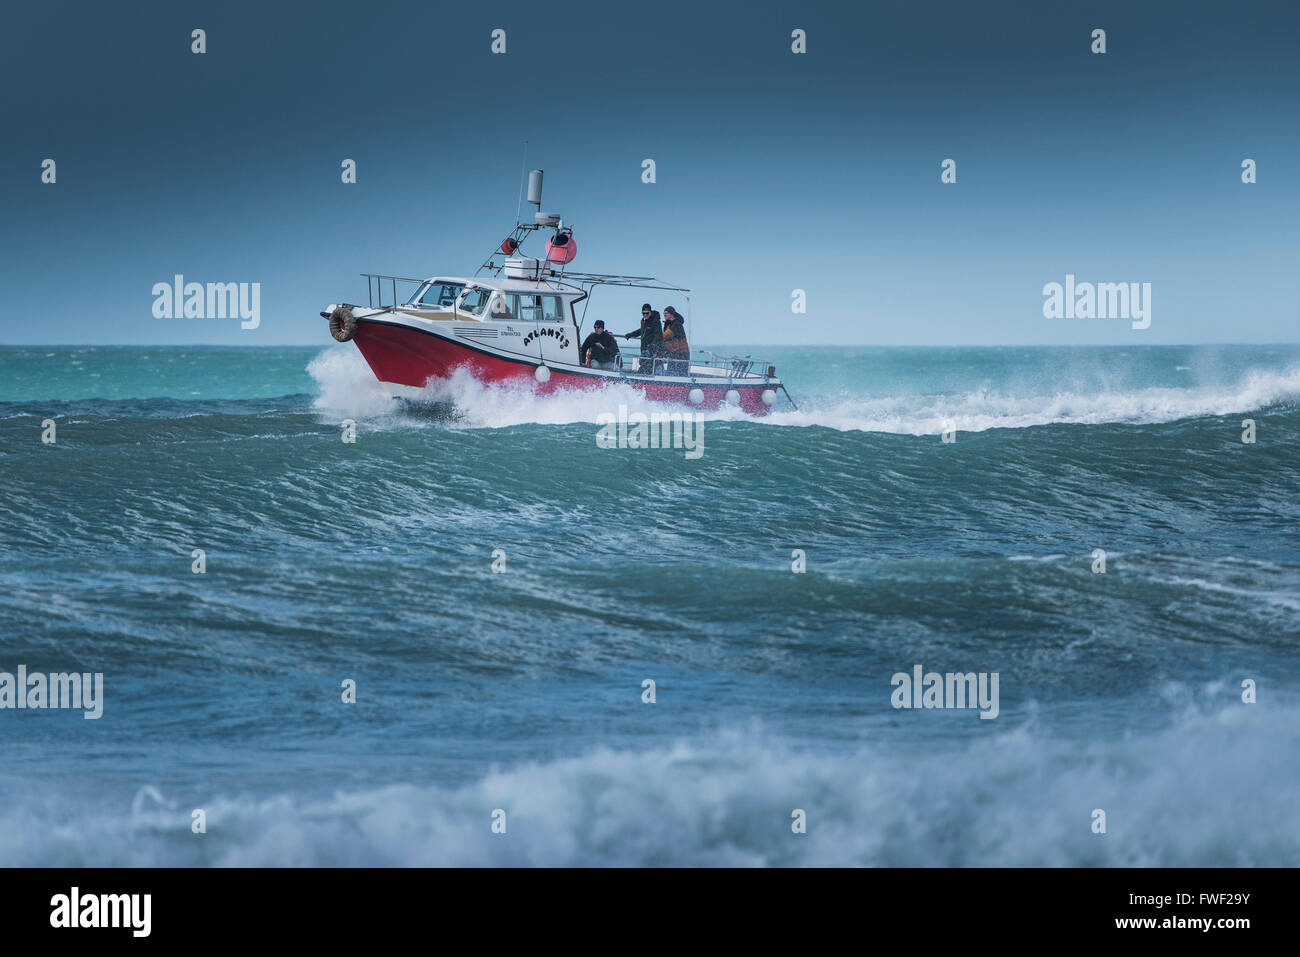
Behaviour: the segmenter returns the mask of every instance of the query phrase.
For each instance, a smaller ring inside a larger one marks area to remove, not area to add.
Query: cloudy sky
[[[514,224],[522,156],[546,171],[545,206],[576,226],[579,269],[652,275],[693,288],[696,341],[741,343],[992,344],[1271,342],[1300,339],[1296,284],[1300,207],[1300,7],[1281,3],[747,3],[314,3],[9,4],[0,16],[5,144],[0,161],[0,230],[11,343],[326,343],[325,304],[366,299],[363,273],[470,275]],[[1141,331],[1119,320],[1043,318],[1043,286],[1071,273],[1080,281],[1152,283],[1151,326]],[[152,287],[180,273],[190,282],[260,282],[262,325],[244,331],[237,320],[154,318]],[[635,325],[639,295],[601,300],[612,327]],[[191,53],[192,29],[206,30],[207,53]],[[1256,160],[1258,183],[1241,183],[1243,159]],[[806,290],[807,314],[791,313],[792,290]],[[343,159],[357,161],[357,183],[341,183]],[[506,54],[491,53],[491,32],[506,30]],[[792,53],[792,30],[806,30],[807,53]],[[1090,52],[1095,28],[1106,30],[1106,54]],[[940,182],[943,160],[955,160],[957,183]],[[44,159],[55,159],[57,182],[40,182]],[[643,159],[655,160],[656,183],[642,183]]]

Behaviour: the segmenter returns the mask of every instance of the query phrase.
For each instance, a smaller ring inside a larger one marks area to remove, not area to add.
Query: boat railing
[[[775,378],[775,365],[760,358],[749,355],[724,355],[707,350],[700,350],[692,353],[691,364],[715,368],[729,377],[742,377],[749,375],[771,378]],[[696,357],[703,356],[702,360]]]
[[[764,378],[776,378],[775,365],[752,356],[723,355],[707,350],[693,350],[689,362],[692,371],[704,367],[710,377],[725,378],[744,378],[750,376]],[[626,372],[640,373],[643,363],[647,368],[644,374],[677,376],[684,375],[675,364],[682,361],[669,356],[660,356],[652,359],[630,351],[620,353],[621,367]]]
[[[390,308],[408,301],[414,292],[399,301],[397,293],[397,283],[414,284],[417,289],[428,280],[372,274],[360,274],[367,278],[368,290],[368,305],[372,308]],[[384,303],[384,292],[390,292],[389,303]]]

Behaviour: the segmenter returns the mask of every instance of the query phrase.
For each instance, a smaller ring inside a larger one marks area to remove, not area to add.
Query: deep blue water
[[[891,864],[1292,865],[1300,854],[1300,349],[1292,347],[767,350],[800,406],[759,421],[720,411],[704,422],[704,451],[597,448],[598,413],[651,408],[632,393],[537,398],[460,381],[433,387],[426,407],[394,406],[350,346],[320,349],[0,348],[0,671],[103,672],[104,717],[88,722],[77,711],[0,711],[0,864]],[[938,672],[998,672],[1000,711],[893,709],[891,676],[919,664]],[[791,833],[792,809],[807,811],[807,834]],[[194,808],[206,810],[207,834],[190,832]],[[1092,833],[1092,810],[1107,811],[1107,834]],[[495,808],[507,811],[507,834],[490,831]],[[341,442],[343,419],[357,422],[357,442]],[[357,703],[340,701],[345,679],[356,681]],[[1257,703],[1242,703],[1242,681],[1256,682]],[[644,679],[656,681],[656,703],[641,702]],[[1243,419],[1255,421],[1257,442],[1242,443]],[[206,552],[206,572],[192,572],[192,550]],[[56,422],[56,442],[42,443],[43,420]],[[1094,549],[1106,550],[1106,573],[1094,573]]]

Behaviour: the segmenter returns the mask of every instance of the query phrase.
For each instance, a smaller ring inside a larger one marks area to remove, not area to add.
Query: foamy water
[[[767,425],[796,427],[817,426],[844,431],[861,431],[911,435],[937,435],[950,428],[968,432],[1058,424],[1149,424],[1248,412],[1300,399],[1300,367],[1278,370],[1248,370],[1228,384],[1157,387],[1083,393],[1055,391],[1017,395],[985,387],[966,393],[942,394],[919,391],[889,396],[810,393],[798,398],[797,411],[780,395],[771,415],[757,419],[731,407],[702,411],[706,421],[757,421]],[[456,412],[452,425],[469,428],[502,428],[526,424],[557,425],[597,421],[598,416],[626,406],[629,412],[681,411],[684,406],[652,402],[632,386],[617,384],[598,390],[565,390],[539,396],[528,384],[486,385],[461,371],[448,380],[435,380],[425,387],[422,402],[445,404]],[[330,348],[312,360],[308,368],[320,389],[315,408],[332,417],[345,415],[379,418],[402,414],[356,350]]]
[[[800,406],[757,421],[731,409],[710,412],[703,453],[600,448],[594,422],[605,411],[664,411],[628,389],[547,396],[457,378],[430,386],[419,404],[390,400],[352,349],[0,351],[0,441],[8,509],[0,512],[0,668],[104,673],[103,715],[0,711],[0,864],[359,865],[1289,865],[1297,861],[1300,808],[1300,410],[1295,399],[1300,350],[787,350],[773,358]],[[895,709],[891,676],[924,670],[999,675],[996,719],[969,709]],[[57,444],[39,441],[46,417],[58,422]],[[1256,443],[1242,443],[1242,418],[1257,421]],[[807,834],[791,832],[794,810],[807,812]],[[207,813],[207,833],[190,830],[194,810]],[[492,833],[494,810],[506,812],[507,833]]]
[[[932,744],[901,751],[869,746],[845,755],[818,754],[750,728],[633,752],[598,749],[579,757],[544,763],[526,762],[457,789],[402,784],[317,795],[279,794],[256,800],[215,794],[166,795],[154,785],[141,789],[132,807],[92,812],[84,829],[73,830],[51,816],[64,809],[10,808],[0,818],[0,860],[23,867],[48,862],[118,866],[1012,866],[1291,866],[1300,858],[1300,832],[1260,827],[1262,820],[1295,821],[1300,810],[1300,709],[1276,705],[1252,709],[1237,705],[1206,714],[1191,707],[1167,729],[1118,741],[1056,740],[1031,726],[995,735],[958,754]],[[204,807],[210,831],[198,839],[191,831],[191,805]],[[506,832],[496,835],[485,825],[497,809],[505,812]],[[805,811],[808,832],[795,835],[790,826],[795,808]],[[1106,811],[1107,833],[1093,833],[1093,811]]]

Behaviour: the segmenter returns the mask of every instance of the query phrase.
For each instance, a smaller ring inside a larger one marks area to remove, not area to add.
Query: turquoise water
[[[748,350],[772,359],[797,402],[758,422],[727,409],[706,417],[702,458],[671,449],[598,449],[595,421],[602,412],[655,410],[632,392],[535,397],[458,380],[433,386],[424,404],[399,406],[384,396],[351,345],[325,348],[0,348],[0,670],[103,672],[106,704],[97,722],[68,711],[0,711],[0,864],[1294,864],[1300,851],[1300,347]],[[999,673],[999,713],[892,708],[891,675],[928,670]],[[808,833],[790,833],[793,808],[807,811]],[[507,835],[491,833],[494,809],[508,812]],[[208,833],[191,833],[193,809],[206,810]],[[1107,834],[1090,831],[1095,808],[1107,810]],[[346,679],[357,682],[356,704],[339,700]],[[1257,683],[1257,704],[1240,700],[1245,679]],[[1242,443],[1243,419],[1254,420],[1257,442]],[[643,680],[656,682],[656,703],[642,703]],[[193,549],[205,550],[206,572],[192,572]],[[41,443],[44,420],[55,421],[56,442]],[[1106,573],[1094,573],[1094,549],[1106,550]]]

